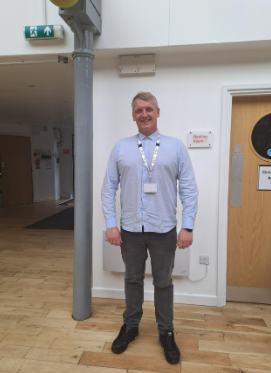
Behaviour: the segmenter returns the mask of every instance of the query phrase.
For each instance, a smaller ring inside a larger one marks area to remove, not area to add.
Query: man
[[[121,251],[125,266],[125,289],[126,309],[123,315],[124,323],[118,336],[112,344],[112,352],[121,353],[126,350],[128,344],[139,336],[138,327],[143,313],[142,309],[144,290],[143,283],[148,249],[151,258],[153,281],[155,289],[154,298],[156,319],[158,326],[160,343],[164,349],[165,355],[168,362],[174,364],[180,361],[180,352],[174,340],[173,325],[173,286],[171,276],[174,264],[175,251],[177,245],[181,250],[192,245],[194,223],[197,207],[197,197],[198,193],[191,162],[185,147],[180,140],[162,135],[158,132],[157,123],[160,112],[156,98],[150,92],[139,92],[132,101],[132,116],[138,127],[138,134],[132,137],[119,140],[114,147],[110,156],[102,189],[102,202],[106,225],[107,240],[113,245],[121,246]],[[182,228],[177,236],[176,230],[177,180],[179,180],[179,195],[183,205],[182,220]],[[116,218],[115,196],[120,182],[121,192],[121,234],[118,228]]]

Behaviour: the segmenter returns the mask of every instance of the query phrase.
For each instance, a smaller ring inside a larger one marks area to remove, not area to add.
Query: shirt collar
[[[152,134],[150,136],[146,136],[140,132],[138,132],[139,140],[141,141],[146,138],[148,138],[154,141],[157,139],[158,133],[159,131],[158,130],[156,131]]]

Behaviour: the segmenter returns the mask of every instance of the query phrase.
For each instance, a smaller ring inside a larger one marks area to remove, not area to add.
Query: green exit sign
[[[45,25],[41,26],[27,26],[24,28],[24,32],[25,40],[34,40],[59,39],[63,39],[64,37],[64,30],[63,26],[59,25],[56,26],[52,25]]]

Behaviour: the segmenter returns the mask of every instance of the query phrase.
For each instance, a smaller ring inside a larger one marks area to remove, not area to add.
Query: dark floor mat
[[[50,216],[31,225],[25,227],[25,228],[32,229],[48,229],[69,230],[74,230],[74,207],[70,207],[60,212]]]

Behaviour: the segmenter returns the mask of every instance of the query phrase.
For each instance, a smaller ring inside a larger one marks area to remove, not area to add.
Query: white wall
[[[95,36],[94,48],[98,50],[109,49],[123,49],[123,55],[126,49],[158,47],[200,45],[222,43],[228,43],[271,40],[271,25],[269,21],[269,15],[271,11],[271,4],[270,0],[162,0],[102,0],[102,36]],[[26,0],[24,1],[5,1],[5,10],[0,13],[1,52],[1,56],[38,54],[71,53],[73,49],[73,33],[58,14],[58,9],[50,1],[46,0],[47,16],[47,24],[63,25],[65,32],[65,40],[39,41],[24,41],[23,30],[25,26],[44,24],[44,0]]]
[[[53,155],[52,160],[53,169],[46,169],[46,162],[41,160],[41,170],[35,170],[34,184],[36,192],[36,201],[57,200],[61,198],[69,199],[73,191],[72,180],[72,158],[71,136],[73,131],[69,129],[61,129],[62,136],[62,143],[57,147],[57,141],[54,137],[53,128],[47,127],[47,132],[40,131],[40,136],[32,136],[32,150],[37,149],[50,149]],[[69,149],[71,154],[63,154],[63,149]],[[59,163],[57,163],[57,159],[59,156]]]
[[[201,44],[220,43],[243,42],[259,40],[270,40],[271,36],[271,27],[269,19],[269,15],[271,10],[271,2],[268,0],[218,0],[170,0],[170,18],[169,45],[182,45]]]
[[[25,26],[40,25],[45,24],[44,13],[44,0],[29,0],[17,1],[5,1],[4,8],[0,13],[0,32],[2,36],[1,39],[1,50],[0,55],[4,56],[38,54],[70,53],[73,49],[73,34],[70,29],[58,14],[58,8],[53,5],[49,0],[46,0],[47,16],[47,24],[54,25],[63,25],[65,32],[65,40],[25,41],[23,30]]]
[[[34,180],[34,198],[35,202],[38,202],[51,200],[55,200],[56,193],[55,188],[56,184],[55,177],[55,166],[54,157],[52,157],[52,169],[47,169],[45,160],[40,159],[40,169],[35,169],[34,159],[33,156],[35,150],[50,150],[51,154],[55,153],[54,152],[54,134],[52,128],[48,127],[46,132],[41,130],[39,136],[33,135],[31,139],[32,161],[32,165]]]
[[[136,124],[132,121],[130,101],[138,91],[151,91],[157,97],[161,110],[159,121],[159,129],[163,134],[178,137],[186,143],[187,132],[191,129],[211,129],[214,133],[214,143],[212,149],[188,149],[193,164],[199,189],[199,206],[194,235],[194,243],[191,249],[191,277],[204,277],[205,267],[199,264],[199,254],[210,254],[209,274],[207,278],[198,282],[191,282],[185,277],[174,278],[175,301],[199,304],[216,305],[218,269],[217,263],[218,247],[217,237],[219,204],[218,206],[221,116],[222,85],[238,83],[262,83],[271,81],[270,52],[257,54],[252,51],[234,54],[227,53],[172,55],[156,55],[156,75],[151,77],[118,77],[118,58],[95,60],[94,89],[94,211],[93,239],[94,255],[94,296],[115,297],[123,297],[123,275],[103,271],[102,262],[102,232],[105,228],[101,205],[100,192],[108,158],[114,143],[120,138],[134,135],[137,131]],[[152,282],[150,276],[145,280],[146,299],[152,299]],[[181,212],[179,207],[178,214],[178,224],[181,220]],[[120,209],[118,203],[118,217]]]
[[[271,25],[269,21],[269,15],[271,11],[271,2],[266,0],[173,0],[102,0],[102,16],[103,22],[102,35],[95,37],[95,49],[104,49],[167,46],[219,43],[244,42],[258,40],[271,40]]]
[[[102,0],[102,32],[101,36],[95,36],[94,49],[132,48],[158,46],[168,46],[169,18],[169,0],[131,0],[127,1],[123,0]]]

